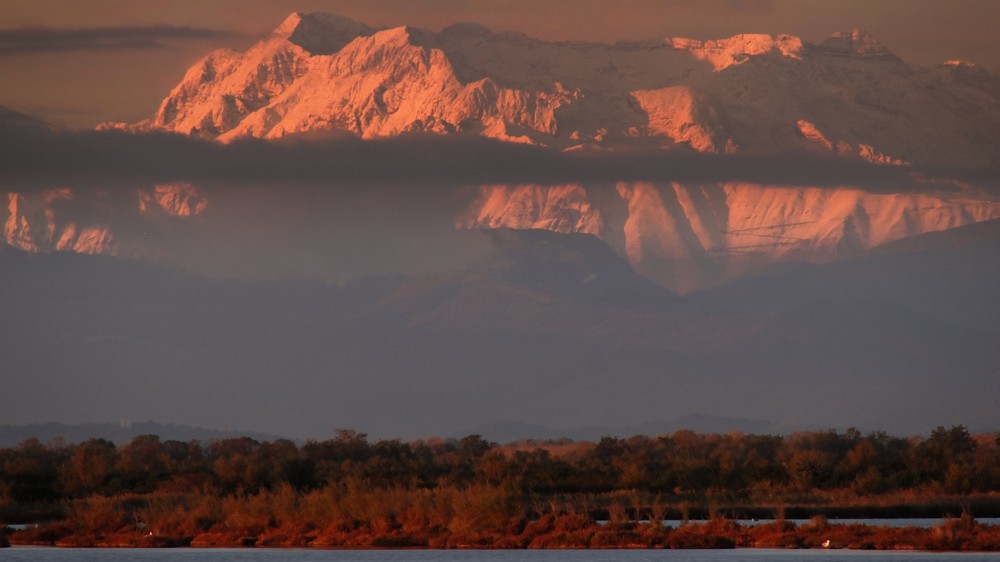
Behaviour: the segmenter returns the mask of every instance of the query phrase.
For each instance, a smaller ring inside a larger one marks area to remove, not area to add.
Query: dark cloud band
[[[114,51],[128,49],[140,49],[161,48],[171,41],[215,39],[232,36],[229,32],[213,29],[159,25],[86,28],[67,28],[29,27],[10,29],[0,29],[0,55],[17,55],[74,51]]]
[[[744,155],[718,155],[676,151],[586,151],[560,152],[532,146],[510,144],[479,137],[418,135],[368,141],[342,136],[287,138],[277,141],[247,139],[225,144],[169,133],[130,133],[116,130],[71,132],[54,131],[13,113],[0,130],[0,182],[13,189],[89,184],[104,185],[178,181],[214,181],[252,184],[273,183],[304,183],[351,187],[377,184],[458,185],[501,183],[555,184],[573,182],[589,183],[625,181],[730,182],[826,187],[851,186],[873,191],[892,192],[923,190],[940,186],[927,179],[971,177],[975,182],[997,182],[997,169],[949,170],[874,165],[860,159],[808,153]]]

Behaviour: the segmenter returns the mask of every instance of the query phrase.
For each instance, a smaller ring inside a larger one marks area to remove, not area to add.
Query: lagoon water
[[[841,525],[860,524],[878,527],[882,526],[899,528],[912,526],[916,527],[929,528],[940,526],[945,520],[941,518],[897,518],[875,519],[870,518],[860,519],[831,519],[827,520],[831,524]],[[773,523],[774,519],[763,519],[757,520],[741,519],[735,521],[742,526],[753,526]],[[1000,518],[975,518],[978,523],[986,525],[1000,525]],[[810,524],[812,520],[806,519],[786,519],[797,526]],[[663,520],[664,525],[675,528],[683,524],[681,520]],[[691,520],[690,523],[702,523],[705,521]]]
[[[734,550],[436,550],[328,550],[306,549],[206,549],[191,548],[171,549],[72,549],[41,547],[14,547],[0,550],[0,560],[12,562],[771,562],[985,562],[1000,562],[1000,553],[941,553],[890,551],[738,549]]]

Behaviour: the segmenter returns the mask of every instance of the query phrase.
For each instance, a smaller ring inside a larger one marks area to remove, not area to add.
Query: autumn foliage
[[[71,445],[30,440],[0,451],[0,523],[38,523],[23,530],[0,532],[0,542],[73,546],[283,546],[487,548],[721,548],[744,547],[975,550],[1000,550],[1000,528],[978,523],[971,515],[995,515],[1000,509],[1000,446],[996,435],[972,435],[958,426],[936,429],[929,438],[902,439],[881,433],[815,432],[781,436],[696,434],[685,430],[655,438],[603,439],[597,443],[530,442],[499,446],[475,436],[454,440],[369,442],[364,434],[341,430],[334,439],[298,445],[290,441],[259,442],[245,437],[204,443],[165,441],[147,434],[121,447],[100,439]],[[837,524],[826,517],[873,516],[942,516],[941,526],[895,528]],[[736,520],[753,517],[775,519],[764,525],[740,525]],[[809,523],[797,525],[786,519],[813,517]],[[662,525],[663,519],[682,519],[682,524]]]

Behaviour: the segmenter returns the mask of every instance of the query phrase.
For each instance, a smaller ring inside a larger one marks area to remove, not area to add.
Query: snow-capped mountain
[[[408,27],[377,29],[331,14],[293,14],[268,36],[243,53],[220,49],[193,65],[151,119],[125,127],[140,130],[167,130],[227,141],[244,136],[274,138],[298,132],[333,129],[349,131],[367,139],[415,131],[446,133],[465,131],[496,138],[566,148],[584,144],[617,147],[638,144],[671,147],[677,145],[708,152],[802,148],[815,140],[801,122],[847,152],[871,151],[909,162],[998,163],[998,81],[976,67],[951,61],[931,70],[905,64],[864,31],[837,33],[817,46],[792,36],[740,35],[712,42],[670,38],[657,43],[633,44],[548,43],[512,33],[494,33],[480,26],[459,23],[437,33]]]
[[[637,149],[725,154],[818,153],[885,166],[979,166],[1000,164],[1000,82],[974,64],[951,60],[934,69],[908,65],[864,31],[839,32],[817,45],[792,36],[751,34],[710,41],[672,38],[646,43],[549,43],[513,33],[496,33],[474,24],[458,24],[437,32],[405,27],[378,29],[335,15],[293,13],[273,32],[243,53],[219,49],[192,66],[150,119],[137,123],[103,125],[137,132],[168,131],[226,143],[245,137],[272,139],[315,131],[344,131],[369,139],[419,132],[481,136],[563,150],[586,148],[610,151]],[[609,185],[485,185],[453,221],[460,228],[535,228],[599,236],[647,276],[681,292],[701,288],[763,264],[789,259],[826,262],[902,238],[1000,217],[1000,202],[980,185],[937,180],[918,193],[888,185],[878,194],[854,188],[749,184],[740,182],[698,184],[625,182]],[[110,252],[129,242],[115,237],[113,225],[61,223],[51,207],[74,194],[66,189],[39,194],[11,194],[5,231],[7,242],[20,248]],[[142,188],[135,201],[142,212],[187,217],[201,213],[208,204],[191,185]]]

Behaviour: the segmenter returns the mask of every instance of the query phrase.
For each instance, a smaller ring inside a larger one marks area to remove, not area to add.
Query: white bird
[[[831,544],[831,540],[829,538],[822,543],[822,547],[827,548],[829,548]]]

